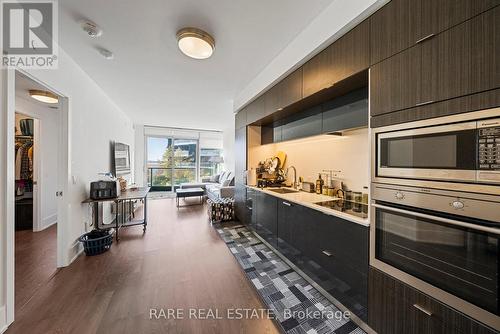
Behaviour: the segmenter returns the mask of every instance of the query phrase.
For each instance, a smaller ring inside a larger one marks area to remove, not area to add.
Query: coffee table
[[[200,197],[200,202],[192,205],[198,205],[203,203],[204,189],[200,188],[191,188],[183,189],[181,188],[176,190],[176,203],[177,207],[180,207],[180,198],[199,197]],[[189,205],[185,205],[183,206],[187,206]]]

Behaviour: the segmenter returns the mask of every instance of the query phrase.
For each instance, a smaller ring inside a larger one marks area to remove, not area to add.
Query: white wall
[[[16,93],[16,111],[24,115],[16,115],[16,124],[19,119],[30,117],[34,117],[40,121],[39,137],[40,139],[39,145],[40,151],[34,153],[39,155],[41,162],[39,171],[34,170],[34,173],[39,175],[41,179],[38,179],[40,211],[41,217],[40,221],[41,225],[39,230],[46,228],[57,221],[57,203],[55,193],[57,190],[57,178],[59,145],[58,137],[59,117],[59,111],[44,107],[30,101]]]
[[[338,177],[344,181],[349,189],[356,191],[363,191],[364,186],[369,186],[369,138],[368,129],[361,129],[346,132],[342,137],[326,135],[272,144],[257,146],[249,148],[249,167],[257,167],[259,161],[263,161],[275,155],[277,151],[282,151],[287,154],[287,158],[285,168],[292,165],[296,167],[298,176],[304,177],[306,181],[314,182],[318,178],[318,174],[325,169],[334,170],[340,170]],[[291,175],[293,178],[293,171]]]
[[[67,190],[64,195],[68,205],[68,219],[65,223],[63,240],[62,249],[62,258],[58,265],[68,265],[81,250],[77,239],[85,230],[90,218],[88,206],[80,203],[88,196],[89,183],[99,178],[98,173],[110,171],[111,157],[110,142],[114,140],[129,144],[134,153],[134,130],[131,121],[103,91],[61,48],[59,54],[59,68],[55,70],[35,70],[27,72],[29,76],[45,84],[52,90],[68,98],[69,120],[69,153],[69,174]],[[0,257],[1,261],[0,272],[0,331],[5,324],[13,320],[11,311],[5,320],[6,293],[14,287],[5,269],[9,266],[6,232],[7,224],[13,224],[13,217],[8,216],[11,211],[6,209],[14,204],[8,202],[6,194],[12,190],[6,180],[13,175],[13,154],[7,155],[8,149],[13,151],[7,133],[7,129],[14,125],[14,116],[5,111],[15,109],[6,107],[15,102],[8,98],[7,88],[13,89],[13,79],[7,86],[8,72],[1,70],[0,93],[2,105],[2,113],[0,117],[0,153],[2,158],[0,165],[0,212],[2,216],[0,222]],[[6,155],[11,161],[5,159]]]

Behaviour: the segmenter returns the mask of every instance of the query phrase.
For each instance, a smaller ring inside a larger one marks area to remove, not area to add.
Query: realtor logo
[[[2,34],[2,67],[32,68],[41,69],[53,69],[57,67],[57,51],[58,47],[57,40],[57,0],[1,0]]]

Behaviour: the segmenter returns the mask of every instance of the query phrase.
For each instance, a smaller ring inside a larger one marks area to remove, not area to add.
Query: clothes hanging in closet
[[[16,143],[16,157],[15,172],[16,180],[32,180],[33,165],[32,161],[33,153],[32,151],[33,147],[33,141],[29,140],[25,142],[20,142]]]

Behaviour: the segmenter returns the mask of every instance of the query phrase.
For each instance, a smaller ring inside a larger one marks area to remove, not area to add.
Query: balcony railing
[[[148,185],[154,189],[170,191],[173,187],[174,189],[178,188],[181,183],[196,182],[196,167],[148,167]]]

